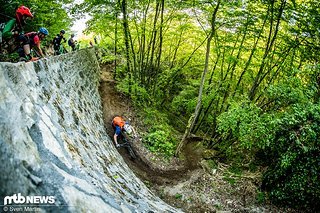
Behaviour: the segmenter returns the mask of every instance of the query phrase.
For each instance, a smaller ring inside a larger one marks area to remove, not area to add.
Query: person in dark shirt
[[[75,35],[73,34],[71,34],[71,36],[68,41],[68,45],[72,48],[72,51],[75,51],[76,49],[76,40],[74,39]]]
[[[65,30],[61,30],[59,35],[58,33],[57,36],[53,39],[53,43],[55,52],[55,55],[57,55],[61,54],[60,47],[62,41],[63,39],[65,43],[66,41],[67,40],[63,37],[65,33]]]

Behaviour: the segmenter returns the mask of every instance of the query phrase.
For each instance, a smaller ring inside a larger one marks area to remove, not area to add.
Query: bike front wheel
[[[137,157],[137,156],[134,151],[132,147],[130,146],[132,145],[128,145],[127,149],[129,154],[131,158],[132,159],[136,159]]]

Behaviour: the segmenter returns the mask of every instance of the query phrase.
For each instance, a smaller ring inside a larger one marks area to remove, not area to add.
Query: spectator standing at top
[[[60,48],[62,40],[64,40],[65,43],[66,41],[67,40],[63,37],[65,33],[65,30],[61,30],[59,34],[57,34],[57,36],[53,39],[53,43],[54,47],[55,55],[58,55],[62,53],[62,51],[60,51]]]
[[[75,51],[76,49],[76,40],[74,38],[75,35],[73,34],[71,34],[71,36],[68,41],[68,45],[72,48],[72,51]]]

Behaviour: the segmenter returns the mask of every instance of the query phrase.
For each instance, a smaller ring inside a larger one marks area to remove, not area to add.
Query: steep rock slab
[[[180,211],[171,207],[153,195],[125,164],[122,158],[115,149],[105,131],[102,116],[101,102],[98,91],[99,77],[99,67],[93,49],[88,49],[31,63],[0,63],[0,172],[0,204],[11,201],[11,205],[23,205],[35,208],[39,207],[45,211],[80,212],[175,212]],[[45,198],[50,199],[46,206],[35,199],[29,203],[21,202],[28,196],[54,196]],[[0,206],[6,210],[13,208],[21,208],[16,206]]]

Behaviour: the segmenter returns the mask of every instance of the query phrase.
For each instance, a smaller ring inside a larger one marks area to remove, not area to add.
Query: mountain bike
[[[125,147],[127,150],[132,160],[136,159],[137,157],[137,156],[133,148],[132,149],[131,141],[130,143],[126,137],[122,137],[122,139],[123,143],[119,143],[119,147]]]
[[[20,56],[19,61],[22,61],[27,62],[31,60],[29,59],[27,59],[27,58],[22,47],[19,47],[17,51],[19,55]],[[40,54],[36,49],[32,48],[30,50],[31,57],[37,60],[42,57],[41,56]]]

